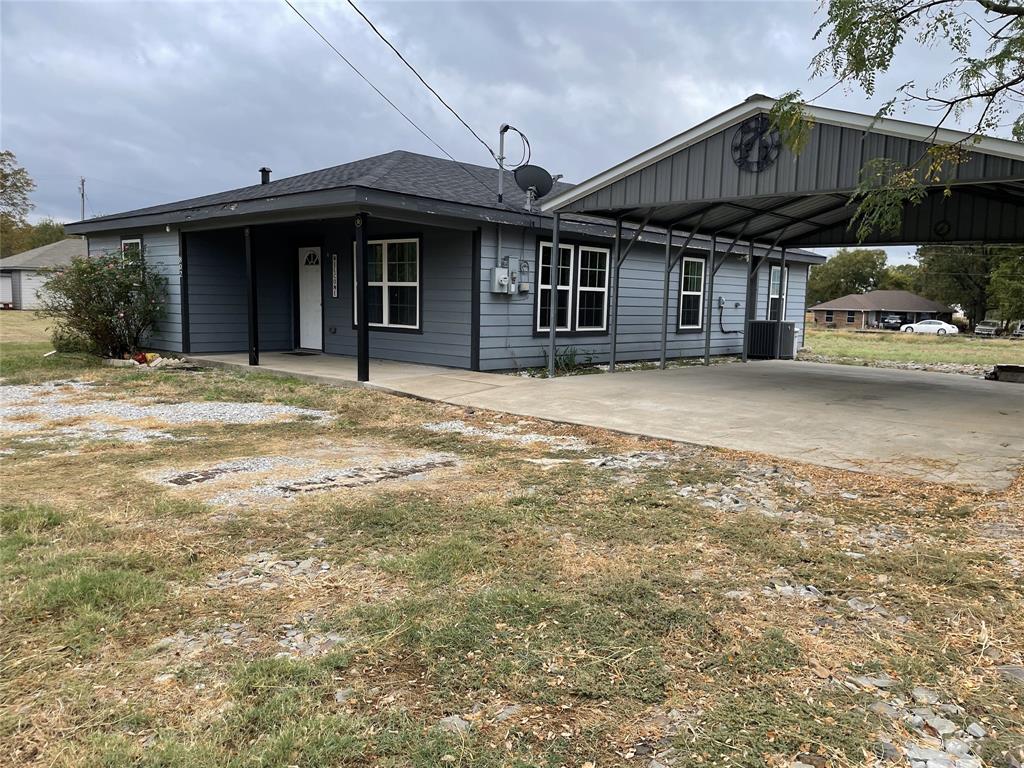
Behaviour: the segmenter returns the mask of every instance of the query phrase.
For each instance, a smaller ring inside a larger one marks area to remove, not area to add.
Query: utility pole
[[[80,195],[80,220],[85,221],[85,206],[86,202],[85,195],[85,177],[80,177],[79,193]]]

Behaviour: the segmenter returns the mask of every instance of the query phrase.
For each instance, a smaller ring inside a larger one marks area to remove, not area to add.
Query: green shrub
[[[58,351],[86,351],[106,357],[121,358],[138,351],[146,335],[156,328],[164,313],[167,285],[163,277],[149,270],[142,250],[131,249],[124,252],[115,251],[93,256],[74,258],[70,266],[46,271],[41,314],[54,319],[56,323],[53,333],[54,344]]]

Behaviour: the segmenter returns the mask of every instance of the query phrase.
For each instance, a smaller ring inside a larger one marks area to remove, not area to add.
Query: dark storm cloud
[[[3,2],[2,11],[2,140],[38,181],[36,216],[77,219],[77,176],[87,177],[90,216],[255,183],[259,166],[270,165],[277,178],[399,148],[439,155],[438,151],[388,107],[281,2],[84,3]],[[494,143],[498,124],[507,121],[523,129],[532,140],[535,161],[579,181],[736,103],[754,92],[777,94],[797,87],[813,93],[827,83],[807,84],[807,64],[818,46],[810,39],[816,26],[813,3],[364,3],[364,9],[489,143]],[[344,53],[445,148],[459,159],[487,163],[487,152],[435,102],[345,3],[315,4],[297,0],[297,4]],[[943,72],[942,54],[906,47],[898,76],[882,82],[890,87],[913,77],[930,83]],[[834,92],[822,104],[870,112],[878,103]]]

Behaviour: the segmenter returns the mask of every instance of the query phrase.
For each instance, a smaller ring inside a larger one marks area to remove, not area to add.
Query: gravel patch
[[[218,590],[241,587],[248,587],[264,590],[274,589],[297,582],[314,580],[331,570],[331,564],[314,557],[299,561],[279,559],[274,552],[262,551],[244,556],[243,566],[238,569],[220,572],[207,582],[207,587]]]
[[[87,440],[118,440],[131,443],[175,439],[173,435],[161,429],[135,427],[132,422],[155,422],[165,427],[177,427],[201,424],[254,424],[283,419],[308,419],[320,421],[331,418],[329,412],[286,405],[236,402],[188,402],[184,403],[132,402],[114,399],[94,399],[83,402],[81,396],[84,392],[96,392],[94,386],[82,382],[72,381],[30,385],[0,386],[0,433],[20,434],[46,431],[46,436],[31,439],[35,442],[56,439]],[[51,423],[82,419],[81,424],[57,425]]]
[[[226,462],[202,470],[174,471],[158,476],[157,480],[166,484],[182,487],[203,483],[225,475],[264,472],[284,467],[308,467],[313,463],[305,459],[279,456],[257,457]]]
[[[489,428],[482,428],[467,424],[459,419],[441,422],[424,424],[423,428],[435,433],[456,434],[493,440],[509,441],[521,444],[545,444],[564,450],[580,451],[585,450],[589,447],[588,443],[580,438],[572,436],[563,436],[521,432],[516,425],[493,425]]]
[[[413,479],[437,469],[456,466],[457,462],[454,456],[447,454],[429,454],[415,458],[385,461],[373,466],[328,468],[312,474],[293,478],[272,480],[246,488],[228,490],[209,499],[207,503],[224,506],[241,505],[275,499],[287,499],[303,494],[358,487],[398,479]]]

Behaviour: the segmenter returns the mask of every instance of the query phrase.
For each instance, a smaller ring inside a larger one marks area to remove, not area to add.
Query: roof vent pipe
[[[262,167],[259,169],[261,177],[261,184],[265,185],[270,183],[270,179],[271,169],[267,167]]]

